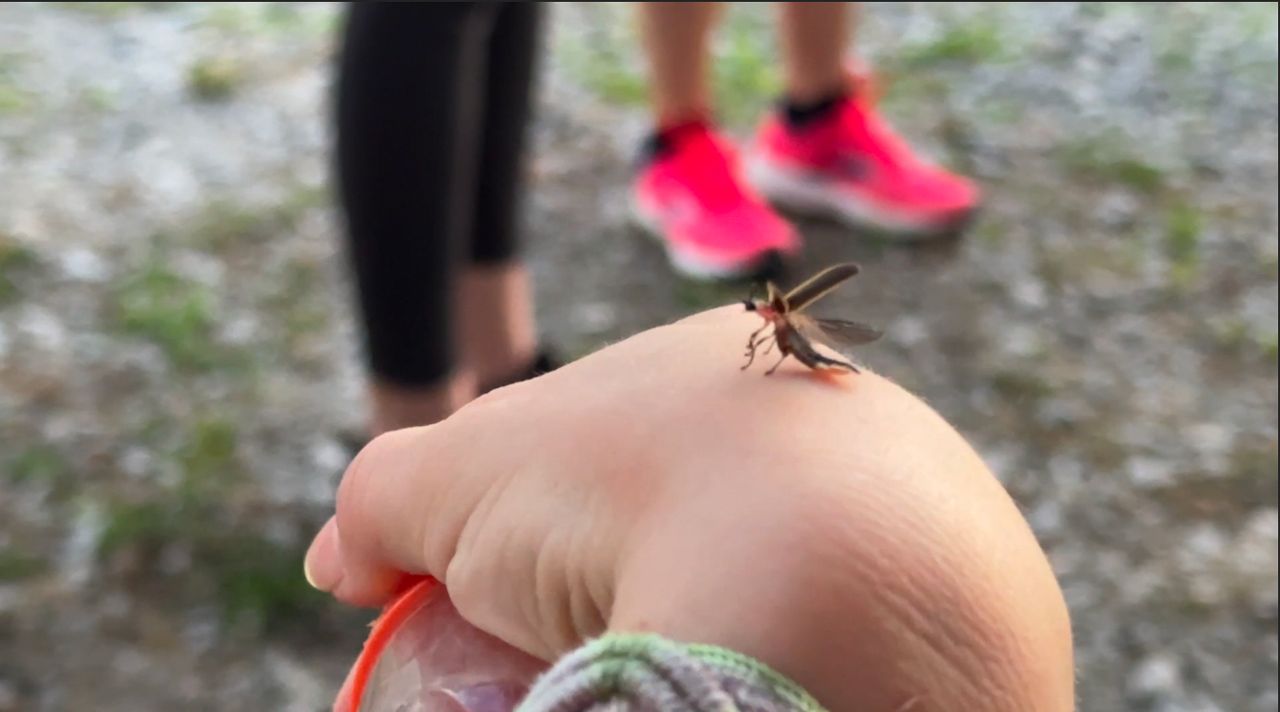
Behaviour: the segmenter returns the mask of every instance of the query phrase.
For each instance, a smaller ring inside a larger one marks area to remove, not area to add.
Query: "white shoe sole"
[[[827,185],[821,184],[775,165],[755,152],[751,152],[746,161],[746,177],[759,192],[777,206],[794,212],[813,216],[834,218],[853,228],[870,228],[886,232],[901,241],[923,241],[943,236],[963,226],[975,209],[945,220],[929,220],[889,210]]]
[[[681,249],[665,238],[656,219],[646,214],[633,197],[629,201],[631,223],[642,232],[659,243],[665,251],[669,262],[676,272],[688,278],[698,280],[730,280],[753,276],[759,272],[764,261],[754,264],[732,267],[710,262],[689,251]]]

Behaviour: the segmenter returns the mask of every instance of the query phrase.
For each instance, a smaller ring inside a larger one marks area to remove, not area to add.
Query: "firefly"
[[[754,361],[758,350],[767,344],[766,355],[776,347],[782,357],[764,375],[771,375],[789,355],[812,369],[833,368],[859,373],[859,369],[848,361],[829,357],[817,351],[814,344],[823,344],[846,356],[852,347],[872,342],[882,337],[882,331],[855,321],[810,317],[800,312],[861,271],[857,263],[843,263],[826,268],[784,295],[772,281],[766,282],[765,300],[749,298],[742,302],[746,310],[761,315],[765,324],[751,334],[746,349],[748,360],[741,370],[746,370]],[[760,336],[770,326],[772,330],[768,335]]]

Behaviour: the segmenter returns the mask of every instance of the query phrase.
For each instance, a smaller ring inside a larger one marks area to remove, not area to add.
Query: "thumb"
[[[347,603],[364,606],[381,606],[403,587],[407,574],[429,574],[441,580],[454,553],[460,532],[486,488],[485,469],[462,465],[473,462],[476,457],[463,458],[456,443],[467,441],[456,434],[444,435],[445,423],[396,431],[377,437],[359,453],[342,478],[337,497],[337,511],[316,536],[305,558],[305,570],[309,583]]]

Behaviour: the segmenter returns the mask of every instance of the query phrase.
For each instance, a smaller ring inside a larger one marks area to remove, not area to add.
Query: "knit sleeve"
[[[676,643],[655,635],[613,634],[597,639],[568,654],[537,680],[516,712],[765,712],[823,712],[823,708],[799,686],[761,663],[743,655],[719,647]]]

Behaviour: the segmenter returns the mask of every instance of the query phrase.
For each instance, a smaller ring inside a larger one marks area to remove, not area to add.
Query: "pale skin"
[[[640,27],[649,69],[651,107],[658,125],[666,125],[706,117],[712,108],[708,69],[710,33],[723,8],[724,3],[638,3]],[[845,82],[844,62],[852,23],[853,7],[848,3],[778,3],[780,39],[785,93],[792,100],[803,103],[820,100],[841,89]]]
[[[347,471],[338,492],[336,516],[318,533],[306,560],[309,581],[348,603],[375,606],[387,602],[403,572],[428,573],[446,582],[461,614],[476,626],[548,662],[603,631],[652,631],[676,640],[715,643],[754,656],[795,680],[831,710],[1069,712],[1074,706],[1072,643],[1067,609],[1048,562],[1014,503],[966,442],[923,402],[875,373],[817,374],[789,359],[773,377],[739,369],[741,348],[760,320],[736,304],[642,333],[539,378],[492,392],[437,424],[389,433],[367,445]]]
[[[536,355],[537,343],[530,277],[523,264],[469,266],[460,273],[453,301],[458,329],[455,338],[460,347],[459,363],[455,372],[441,383],[425,387],[413,388],[371,379],[368,391],[372,411],[370,425],[371,435],[441,420],[475,397],[480,386],[509,378],[528,366]]]

